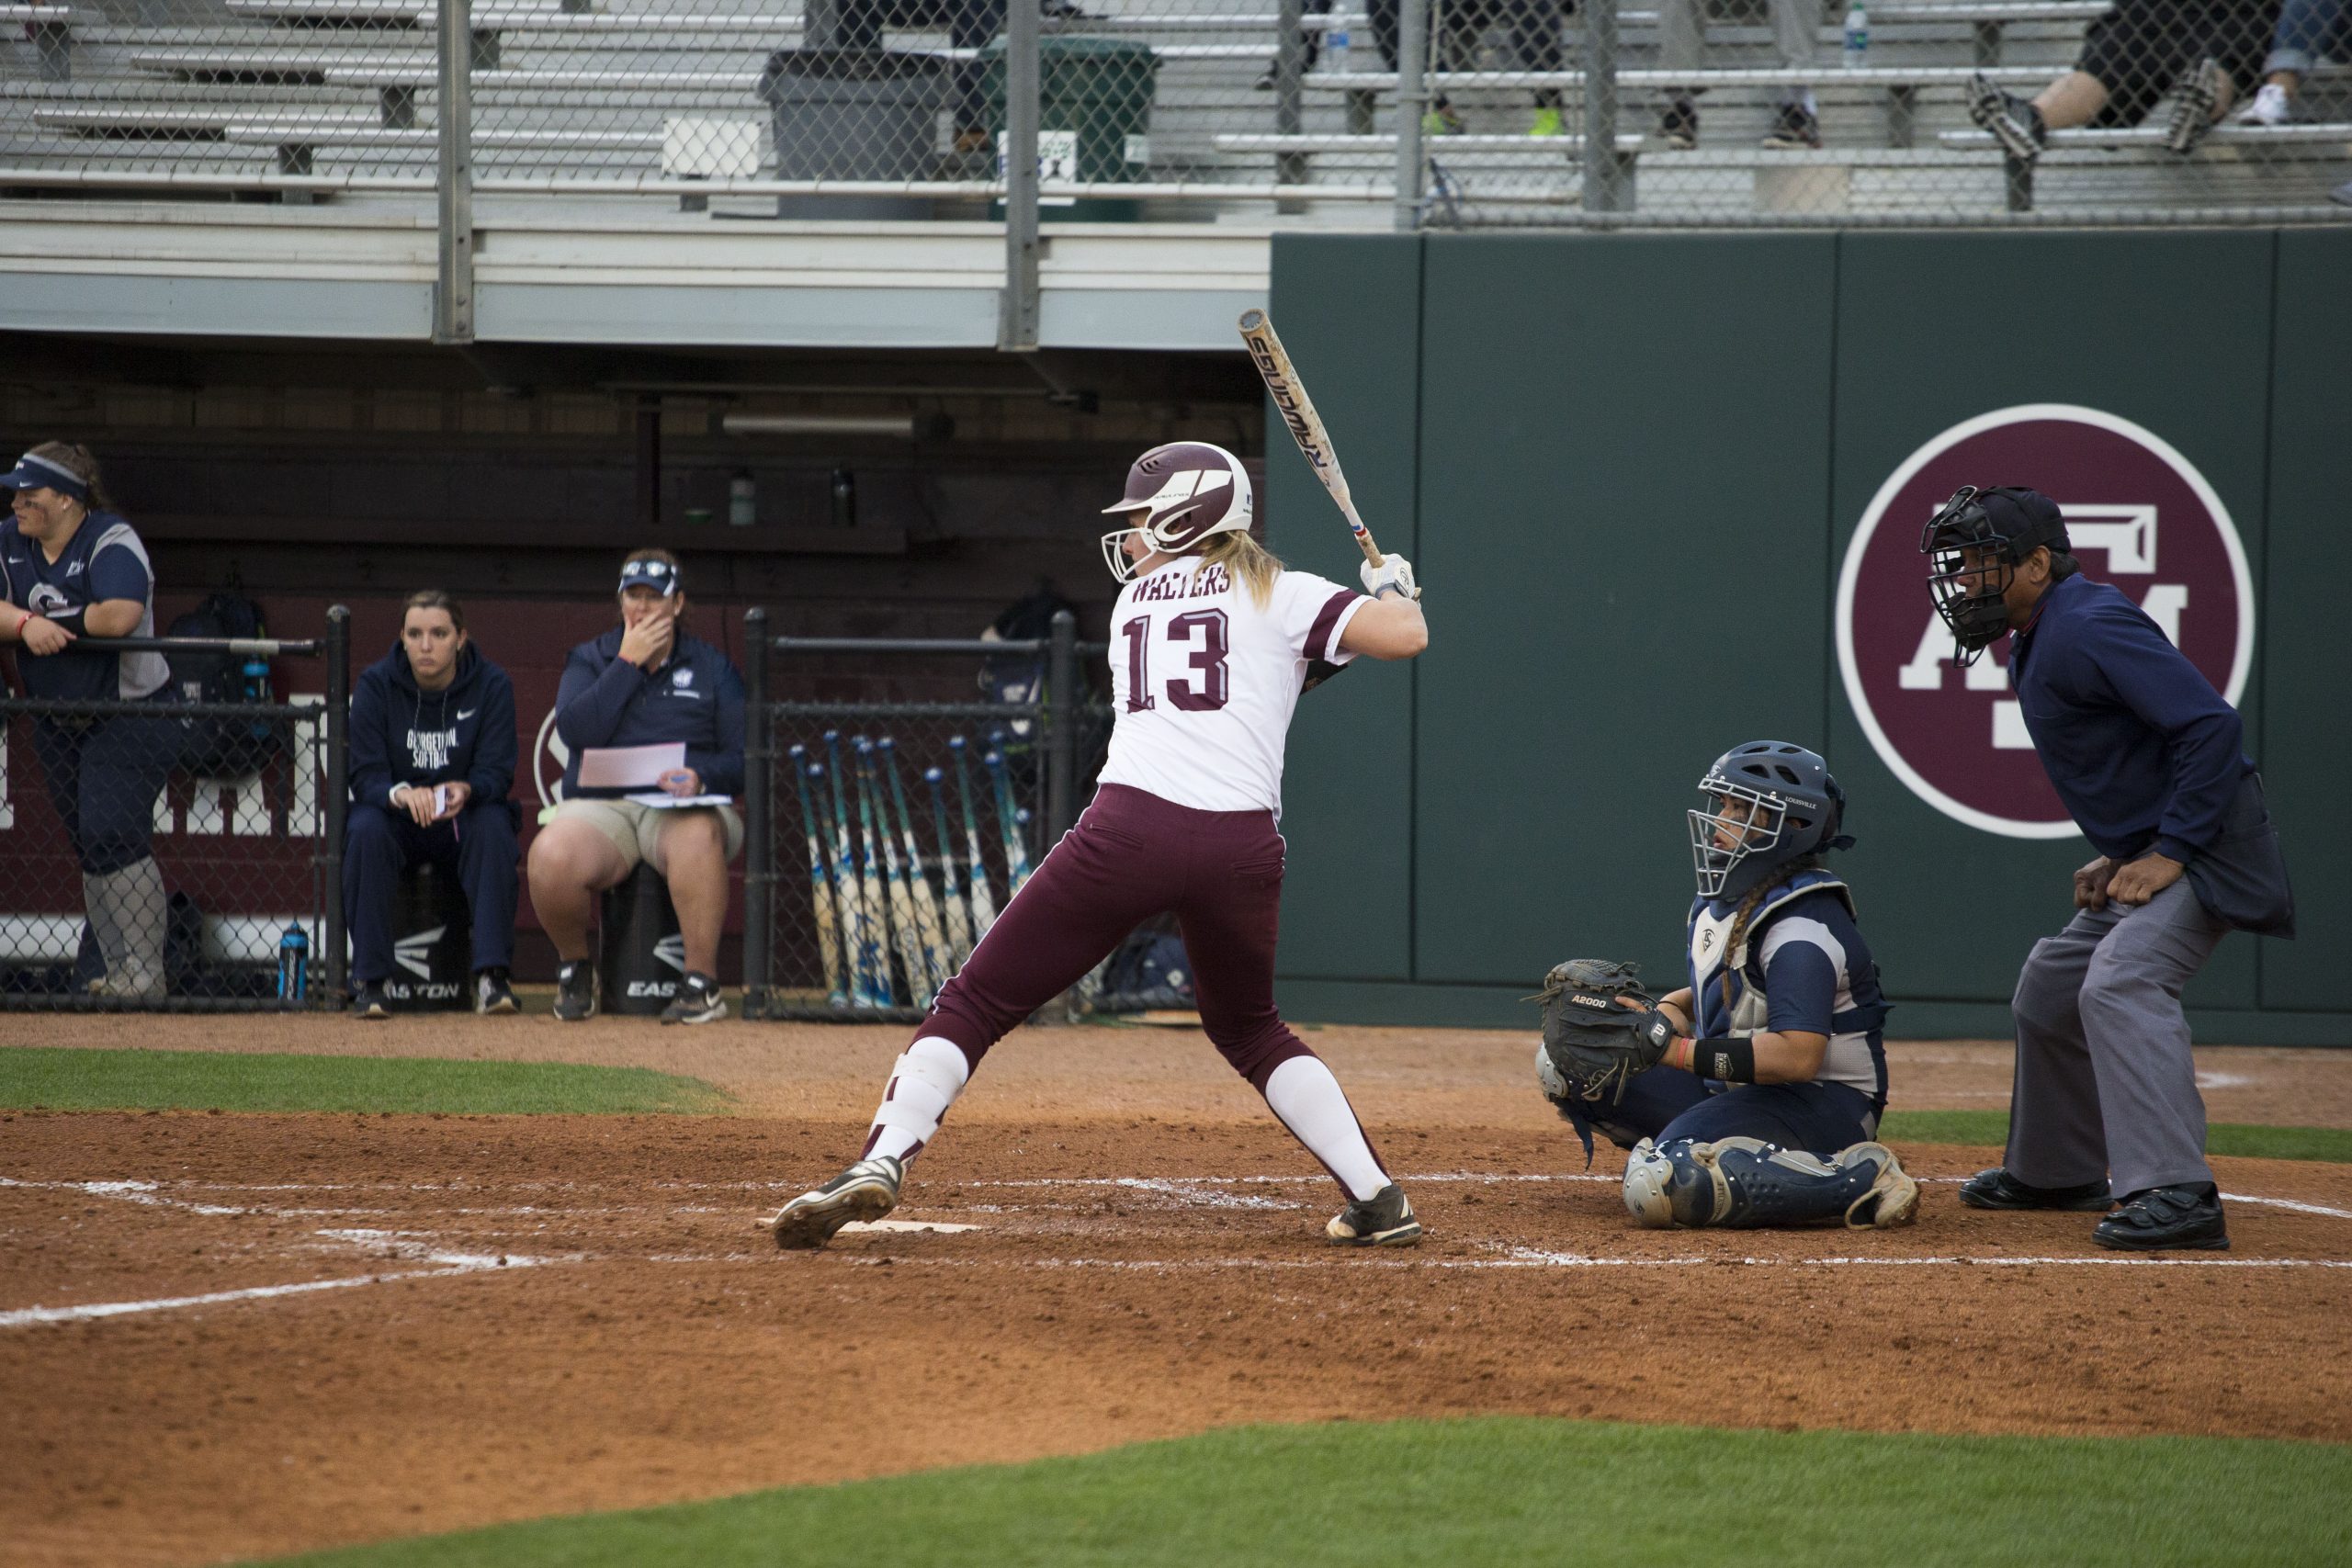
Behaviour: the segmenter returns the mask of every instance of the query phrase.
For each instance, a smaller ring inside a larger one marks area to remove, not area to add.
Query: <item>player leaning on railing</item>
[[[1631,1151],[1623,1186],[1627,1208],[1644,1226],[1747,1228],[1843,1218],[1849,1226],[1884,1228],[1912,1221],[1918,1188],[1875,1136],[1888,1091],[1882,1028],[1888,1011],[1847,884],[1824,866],[1822,853],[1851,845],[1840,830],[1845,796],[1820,756],[1795,744],[1765,740],[1738,745],[1716,761],[1698,784],[1702,806],[1688,813],[1697,888],[1689,918],[1689,985],[1654,1000],[1635,987],[1628,966],[1573,959],[1547,974],[1537,1077],[1544,1093],[1580,1134],[1589,1157],[1594,1128]]]
[[[18,669],[28,696],[72,702],[172,702],[168,666],[160,654],[83,651],[74,646],[80,637],[153,637],[153,573],[144,546],[128,522],[112,510],[96,457],[83,446],[51,441],[28,451],[0,485],[14,491],[12,517],[0,526],[0,577],[7,600],[0,608],[0,642],[18,645]],[[88,989],[117,998],[155,999],[164,995],[167,892],[149,844],[155,802],[182,749],[186,730],[161,710],[155,716],[41,716],[33,725],[34,747],[45,784],[82,869],[86,917],[105,967]]]
[[[1312,668],[1354,659],[1409,660],[1428,644],[1411,566],[1400,556],[1361,568],[1368,598],[1309,573],[1286,570],[1250,537],[1251,484],[1238,458],[1214,445],[1188,441],[1152,448],[1131,468],[1124,498],[1109,509],[1127,525],[1104,536],[1106,560],[1125,586],[1113,611],[1110,658],[1115,728],[1096,795],[950,980],[895,1066],[859,1160],[834,1180],[787,1203],[772,1222],[781,1247],[820,1247],[849,1221],[876,1219],[896,1207],[906,1165],[928,1144],[983,1055],[1004,1033],[1097,966],[1145,919],[1174,912],[1192,964],[1203,1027],[1223,1055],[1342,1186],[1347,1206],[1326,1228],[1331,1241],[1356,1246],[1410,1244],[1422,1228],[1372,1147],[1333,1074],[1279,1018],[1272,987],[1285,846],[1276,829],[1287,726]]]

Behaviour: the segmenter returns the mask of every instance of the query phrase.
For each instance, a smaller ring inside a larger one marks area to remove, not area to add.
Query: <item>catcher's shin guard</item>
[[[1678,1138],[1660,1147],[1645,1139],[1628,1161],[1623,1190],[1628,1211],[1648,1228],[1749,1228],[1802,1224],[1838,1217],[1851,1228],[1884,1228],[1909,1223],[1916,1214],[1919,1190],[1887,1148],[1875,1143],[1856,1144],[1827,1160],[1803,1151],[1788,1150],[1752,1137],[1729,1137],[1711,1143]]]

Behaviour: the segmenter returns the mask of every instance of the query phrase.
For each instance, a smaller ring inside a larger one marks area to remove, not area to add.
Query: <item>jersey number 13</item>
[[[1168,680],[1164,689],[1169,701],[1179,710],[1194,712],[1221,710],[1228,702],[1228,623],[1224,610],[1209,609],[1178,615],[1166,623],[1164,640],[1186,646],[1188,669],[1180,678]],[[1158,700],[1152,691],[1148,666],[1152,616],[1139,616],[1125,624],[1121,631],[1127,640],[1129,674],[1126,711],[1131,713],[1155,708]]]

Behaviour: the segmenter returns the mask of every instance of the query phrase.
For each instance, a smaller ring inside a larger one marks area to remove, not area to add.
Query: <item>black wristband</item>
[[[1755,1081],[1755,1055],[1752,1041],[1745,1038],[1714,1038],[1693,1041],[1690,1070],[1700,1077],[1727,1082],[1750,1083]]]

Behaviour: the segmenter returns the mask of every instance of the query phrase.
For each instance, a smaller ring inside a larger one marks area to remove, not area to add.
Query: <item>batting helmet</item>
[[[1202,442],[1179,442],[1156,446],[1138,457],[1129,470],[1122,501],[1102,511],[1133,518],[1130,525],[1102,536],[1105,559],[1114,578],[1123,582],[1133,580],[1134,565],[1124,554],[1123,544],[1130,535],[1140,534],[1154,551],[1181,555],[1215,534],[1249,531],[1255,517],[1250,480],[1239,458],[1223,447]]]

